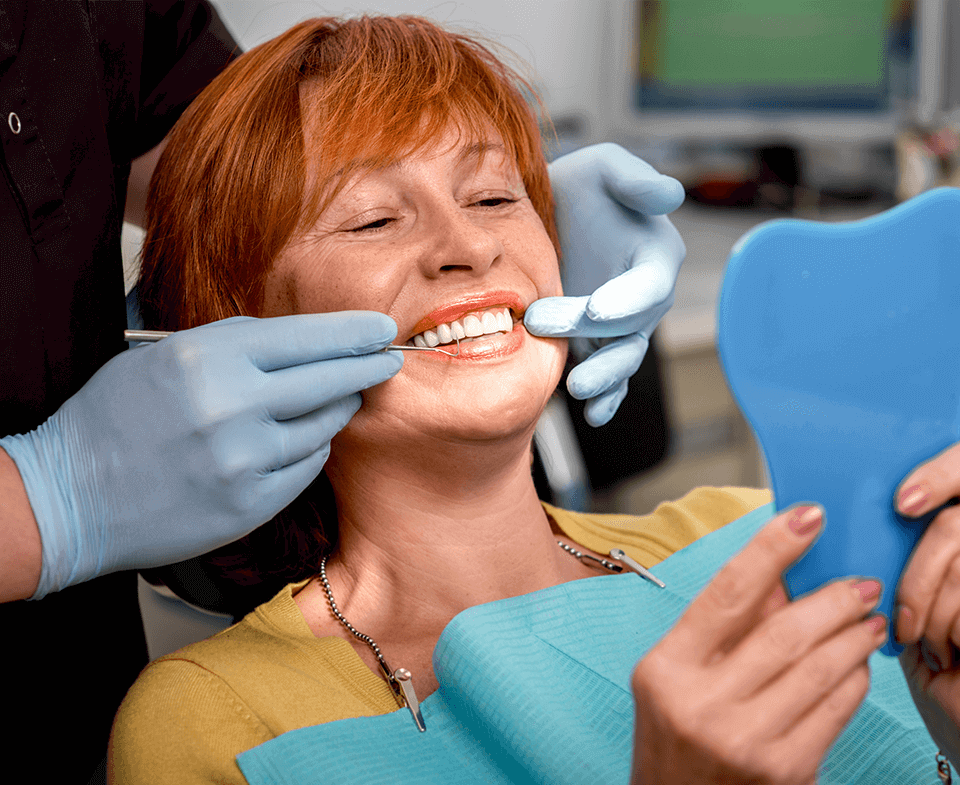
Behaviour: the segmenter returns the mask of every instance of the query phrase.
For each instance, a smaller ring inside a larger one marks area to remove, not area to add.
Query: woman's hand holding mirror
[[[823,520],[817,507],[796,507],[778,515],[708,584],[669,633],[639,662],[632,677],[637,713],[633,783],[750,783],[760,781],[785,785],[814,783],[821,760],[867,694],[870,678],[867,658],[886,638],[884,617],[870,615],[880,595],[877,581],[841,580],[790,603],[784,603],[780,576],[813,542]]]

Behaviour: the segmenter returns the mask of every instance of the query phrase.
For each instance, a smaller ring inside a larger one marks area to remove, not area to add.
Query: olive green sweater
[[[130,784],[246,783],[235,761],[237,755],[290,730],[356,716],[370,716],[395,711],[398,706],[387,683],[364,664],[348,641],[338,637],[314,637],[293,598],[305,582],[291,584],[229,629],[149,663],[128,693],[116,716],[111,738],[108,769],[111,783]],[[543,505],[560,529],[574,541],[600,554],[618,546],[647,568],[701,537],[771,500],[768,491],[736,488],[698,488],[679,501],[661,504],[653,513],[643,516],[581,514]]]

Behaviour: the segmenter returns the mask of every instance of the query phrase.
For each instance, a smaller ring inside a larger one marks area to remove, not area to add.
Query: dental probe
[[[169,331],[137,330],[124,330],[124,340],[128,342],[157,342],[173,334],[173,332]],[[455,354],[436,347],[424,347],[404,345],[389,345],[378,351],[387,351],[391,350],[404,351],[421,351],[438,352],[451,357],[458,357],[460,353],[460,338],[456,339],[457,345],[457,350]]]

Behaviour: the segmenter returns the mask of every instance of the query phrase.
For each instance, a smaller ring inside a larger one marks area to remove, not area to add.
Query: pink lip
[[[410,337],[436,327],[441,324],[449,323],[469,313],[499,306],[510,308],[514,313],[515,317],[522,315],[526,307],[517,293],[505,290],[464,296],[433,311],[423,318],[413,327]]]

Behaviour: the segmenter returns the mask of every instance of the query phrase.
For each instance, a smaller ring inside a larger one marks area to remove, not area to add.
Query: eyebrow
[[[458,156],[458,160],[461,165],[472,159],[478,159],[482,156],[492,151],[506,153],[506,148],[501,142],[479,141],[465,147]],[[374,159],[368,159],[358,162],[356,169],[358,171],[395,168],[402,163],[402,159],[382,167],[376,167]],[[346,172],[346,167],[342,167],[329,174],[319,186],[320,194],[333,182],[342,176]]]
[[[505,147],[502,143],[485,141],[476,142],[466,147],[459,156],[460,161],[463,162],[469,159],[479,157],[491,151],[506,152]]]

